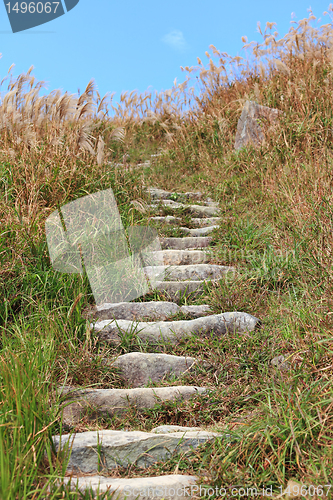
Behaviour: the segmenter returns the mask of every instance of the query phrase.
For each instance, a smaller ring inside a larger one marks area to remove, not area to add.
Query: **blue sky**
[[[75,94],[79,90],[83,91],[90,79],[94,78],[101,96],[108,92],[115,92],[114,102],[118,100],[122,91],[136,90],[143,92],[148,88],[159,91],[171,88],[175,77],[180,84],[186,77],[179,67],[197,65],[197,56],[206,64],[207,60],[205,53],[212,43],[218,49],[231,55],[243,55],[241,36],[247,36],[249,41],[261,41],[262,37],[257,31],[257,21],[264,28],[267,21],[276,22],[280,38],[287,33],[294,13],[294,21],[307,17],[310,6],[316,18],[321,18],[319,25],[331,22],[330,16],[322,16],[329,6],[327,1],[318,0],[312,5],[306,0],[280,0],[276,2],[239,0],[233,1],[214,0],[207,3],[202,0],[135,1],[131,0],[114,1],[108,0],[80,0],[78,5],[64,15],[46,24],[18,33],[12,33],[4,4],[0,4],[0,76],[2,80],[11,64],[16,64],[12,74],[16,76],[34,66],[33,74],[38,81],[43,80],[47,81],[47,92],[58,88]]]

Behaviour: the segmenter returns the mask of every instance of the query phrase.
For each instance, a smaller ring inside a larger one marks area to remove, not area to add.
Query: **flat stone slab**
[[[118,389],[87,389],[75,390],[69,387],[62,388],[59,392],[68,399],[63,409],[63,422],[67,427],[71,427],[75,425],[83,418],[88,416],[90,420],[94,421],[98,416],[111,417],[115,415],[122,415],[131,407],[135,407],[138,411],[154,407],[158,401],[187,400],[200,394],[206,393],[208,389],[195,386],[174,386],[170,387],[140,388]]]
[[[208,217],[206,218],[191,218],[191,221],[192,225],[200,227],[204,227],[212,225],[216,225],[220,222],[220,218],[218,217]],[[157,222],[174,224],[177,223],[181,223],[182,219],[178,217],[170,216],[152,216],[154,217],[149,217],[148,220],[152,220]]]
[[[155,255],[159,262],[163,259],[164,265],[188,265],[205,263],[209,262],[210,258],[209,254],[202,250],[163,250],[161,251],[152,252],[153,255]]]
[[[180,227],[178,228],[182,230],[187,234],[188,234],[193,237],[205,236],[209,234],[219,227],[218,225],[214,225],[216,226],[212,226],[204,227],[200,228],[190,229],[186,227]]]
[[[136,320],[144,318],[150,320],[165,320],[178,313],[181,312],[188,314],[193,318],[207,315],[211,313],[211,310],[209,305],[178,306],[176,303],[164,301],[151,301],[138,303],[128,302],[114,303],[116,304],[107,303],[97,307],[93,314],[94,318],[97,318],[101,320],[108,319],[117,319]]]
[[[170,199],[170,196],[175,195],[188,199],[194,199],[199,200],[202,198],[202,194],[199,190],[199,192],[194,192],[178,193],[172,192],[157,188],[152,188],[152,187],[147,189],[152,199],[163,199],[165,200]]]
[[[135,303],[131,302],[111,303],[106,303],[100,306],[97,306],[93,316],[101,320],[106,319],[111,319],[113,318],[118,319],[135,320],[141,318],[148,318],[152,320],[165,320],[174,315],[180,312],[180,307],[175,303],[164,301],[153,301],[149,302],[145,302]]]
[[[226,266],[210,264],[199,264],[193,265],[164,266],[147,266],[143,268],[144,272],[150,277],[156,271],[160,276],[163,272],[165,281],[170,281],[185,280],[189,281],[193,280],[220,279],[228,273],[235,273],[235,268],[230,266]]]
[[[64,485],[70,483],[72,490],[76,490],[76,485],[81,492],[90,489],[96,494],[99,493],[109,492],[111,496],[115,491],[114,500],[135,500],[138,498],[141,500],[184,500],[184,498],[192,498],[199,492],[199,486],[195,486],[198,479],[196,476],[174,474],[155,477],[125,478],[116,478],[101,476],[93,476],[73,478],[66,477],[62,480]]]
[[[153,323],[145,322],[139,322],[135,323],[125,320],[118,320],[117,323],[106,320],[97,322],[91,326],[98,334],[98,338],[103,341],[117,344],[121,341],[119,329],[123,332],[130,331],[136,331],[139,338],[144,341],[155,343],[161,341],[175,343],[179,340],[193,334],[203,336],[210,333],[219,336],[235,331],[241,333],[253,331],[255,327],[260,325],[260,320],[252,315],[242,312],[227,312],[220,314],[216,314],[191,320],[167,321]]]
[[[206,217],[206,216],[210,217],[217,216],[220,210],[215,206],[189,205],[172,201],[173,200],[160,200],[158,204],[151,204],[150,207],[154,208],[158,208],[161,204],[169,207],[175,209],[181,208],[188,209],[191,213],[195,214],[199,217]]]
[[[198,297],[204,290],[204,285],[205,281],[201,280],[192,280],[190,281],[165,281],[159,282],[158,280],[155,284],[155,290],[162,292],[172,301],[179,303],[181,299],[181,296],[188,298],[191,296],[193,299]],[[216,282],[218,280],[211,280],[212,282]]]
[[[119,356],[112,364],[116,367],[120,370],[120,376],[132,387],[145,387],[149,382],[158,383],[164,378],[171,375],[178,377],[187,371],[193,369],[196,363],[196,359],[191,357],[187,357],[164,354],[156,353],[149,353],[133,352]]]
[[[211,306],[207,305],[190,305],[188,306],[181,306],[180,308],[181,312],[185,313],[193,318],[197,318],[205,316],[212,314]]]
[[[181,222],[181,218],[180,218],[173,216],[152,216],[154,217],[149,217],[148,221],[149,220],[153,220],[157,222],[168,223],[172,224],[176,223]]]
[[[190,427],[174,425],[162,425],[157,427],[156,427],[151,430],[152,433],[164,434],[172,432],[177,432],[182,431],[186,432],[191,431],[200,431],[203,429],[199,427]]]
[[[167,459],[176,453],[189,451],[221,435],[220,433],[201,431],[174,432],[163,434],[151,433],[139,431],[100,430],[102,431],[88,431],[74,435],[63,434],[61,438],[57,436],[52,437],[57,450],[62,449],[67,442],[72,446],[67,471],[90,473],[98,472],[100,463],[104,468],[109,470],[119,467],[127,467],[132,464],[138,467],[146,468],[158,461]]]
[[[188,249],[203,248],[208,247],[212,240],[212,238],[207,236],[203,237],[188,237],[178,238],[174,237],[166,238],[160,238],[160,242],[162,250],[166,249],[170,249],[183,250]]]
[[[203,202],[203,205],[190,205],[186,200],[185,203],[182,200],[176,201],[168,199],[161,199],[163,200],[158,200],[158,203],[155,202],[154,206],[158,205],[160,202],[163,206],[164,205],[176,208],[187,206],[194,207],[192,206],[198,207],[196,206],[205,207],[213,207],[217,209],[219,204],[216,202],[211,201]]]
[[[217,225],[219,224],[221,220],[220,217],[204,217],[200,218],[191,218],[191,221],[192,225],[201,227],[204,226],[204,227],[212,225]]]

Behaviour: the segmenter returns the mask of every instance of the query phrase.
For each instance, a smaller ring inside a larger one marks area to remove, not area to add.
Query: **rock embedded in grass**
[[[181,218],[176,217],[172,216],[155,216],[153,217],[149,217],[148,221],[149,220],[152,220],[158,222],[167,223],[172,224],[170,223],[181,222]]]
[[[204,431],[190,431],[169,432],[164,434],[135,431],[103,430],[99,431],[89,431],[73,435],[63,434],[60,441],[59,435],[53,437],[56,450],[63,449],[67,443],[72,447],[67,468],[68,472],[98,473],[100,463],[107,470],[134,465],[145,469],[158,461],[169,459],[176,453],[185,453],[221,435],[220,433]]]
[[[110,323],[108,320],[101,321],[91,324],[91,328],[95,331],[99,340],[115,344],[119,344],[121,340],[119,329],[123,332],[122,335],[126,338],[126,331],[131,330],[131,335],[137,332],[136,336],[143,341],[153,344],[163,342],[174,344],[178,341],[189,336],[194,335],[204,336],[212,334],[219,337],[224,335],[228,332],[237,332],[241,333],[253,331],[260,323],[259,319],[247,313],[241,312],[227,312],[220,314],[216,314],[191,320],[170,321],[152,323],[146,322],[138,322],[134,323],[126,320],[118,320],[116,326],[115,322]]]
[[[191,225],[201,227],[206,227],[211,225],[214,226],[220,221],[219,217],[208,217],[206,218],[191,218],[190,223],[191,221]],[[172,223],[181,223],[182,219],[178,217],[170,216],[152,216],[154,217],[149,217],[148,220],[152,220],[158,222],[171,224]]]
[[[189,237],[177,238],[173,237],[167,238],[160,238],[160,242],[162,250],[169,249],[180,250],[202,248],[208,247],[212,241],[212,237],[207,236],[203,237]]]
[[[175,195],[187,199],[194,199],[199,200],[203,197],[201,192],[194,192],[178,193],[172,192],[157,188],[156,188],[151,187],[147,189],[152,199],[159,200],[166,200]]]
[[[147,266],[142,269],[149,278],[155,274],[164,275],[166,281],[194,281],[203,280],[220,279],[229,273],[234,273],[236,268],[229,266],[225,266],[210,264],[199,264],[193,265],[164,266]]]
[[[238,122],[234,148],[238,150],[250,144],[256,146],[260,145],[264,139],[263,127],[257,121],[261,119],[272,123],[276,120],[281,112],[279,110],[259,105],[255,102],[251,101],[246,101]]]
[[[180,306],[173,302],[163,301],[152,301],[139,303],[129,302],[124,302],[112,304],[107,303],[100,306],[97,306],[93,312],[93,317],[100,320],[113,319],[139,320],[143,320],[143,318],[148,321],[159,320],[166,320],[178,313],[183,313],[195,318],[208,315],[212,313],[210,306],[205,304],[200,305]]]
[[[186,400],[208,391],[205,387],[189,386],[173,386],[171,387],[139,388],[119,389],[93,389],[63,390],[61,393],[64,398],[68,400],[63,410],[63,417],[65,425],[69,427],[75,425],[83,418],[88,418],[92,421],[101,416],[107,418],[117,415],[121,415],[128,411],[130,407],[135,407],[138,411],[153,408],[157,402],[165,401]]]
[[[159,208],[160,205],[171,208],[176,209],[180,208],[184,210],[188,210],[192,213],[198,216],[199,218],[208,216],[209,217],[217,216],[219,213],[219,209],[215,205],[213,206],[191,205],[187,205],[169,200],[161,200],[159,204],[151,204],[150,207],[155,208]]]
[[[131,352],[120,356],[111,364],[119,369],[121,378],[132,387],[145,387],[149,382],[156,383],[160,382],[164,378],[172,375],[176,377],[181,376],[184,372],[191,371],[194,367],[196,363],[196,359],[191,357],[178,356],[166,354],[154,353]]]
[[[179,227],[179,229],[180,229],[191,236],[194,237],[207,236],[205,235],[209,234],[219,227],[220,226],[215,225],[214,226],[202,227],[203,228],[190,229],[186,227]]]
[[[204,430],[200,427],[189,427],[174,425],[162,425],[157,427],[156,427],[151,430],[152,433],[164,434],[172,432],[178,432],[182,431],[186,432],[191,431],[199,431]]]
[[[184,500],[184,498],[194,498],[193,493],[199,491],[199,486],[195,486],[198,479],[196,476],[173,474],[155,477],[125,478],[115,478],[103,476],[93,476],[73,478],[67,477],[63,478],[63,484],[70,484],[72,491],[78,489],[81,491],[91,489],[94,494],[108,492],[110,496],[115,492],[114,497],[115,500],[137,500],[138,496],[140,500],[162,500]]]
[[[180,304],[181,298],[187,298],[191,297],[193,299],[198,298],[199,296],[204,290],[205,280],[189,280],[187,281],[164,281],[155,283],[155,289],[167,296],[170,300]],[[218,280],[211,280],[212,283],[217,283]]]
[[[180,307],[175,303],[164,301],[156,302],[158,301],[153,301],[149,302],[140,302],[136,303],[132,302],[108,303],[96,307],[96,311],[94,313],[94,317],[101,320],[114,318],[119,319],[134,320],[138,318],[148,318],[151,320],[165,320],[174,315],[180,312]]]
[[[211,306],[202,304],[203,305],[197,305],[181,306],[180,308],[181,312],[188,315],[192,318],[197,318],[209,315],[213,314],[212,313]]]
[[[192,265],[197,264],[208,263],[210,259],[209,253],[201,250],[170,250],[164,250],[153,252],[152,251],[152,255],[155,255],[159,262],[162,258],[165,265]]]

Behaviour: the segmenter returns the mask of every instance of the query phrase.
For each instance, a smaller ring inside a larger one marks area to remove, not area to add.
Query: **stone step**
[[[177,195],[183,198],[188,199],[192,199],[201,200],[202,198],[202,193],[200,192],[196,192],[176,193],[172,192],[161,189],[151,187],[147,189],[152,199],[156,199],[158,200],[162,199],[166,200],[170,198],[170,196],[175,195]]]
[[[199,486],[195,486],[198,479],[196,476],[174,474],[155,477],[125,478],[115,478],[95,475],[86,477],[65,477],[62,482],[65,484],[70,484],[70,488],[75,491],[77,487],[82,492],[88,489],[92,490],[94,494],[100,493],[109,492],[111,498],[112,493],[115,491],[114,500],[135,500],[138,498],[141,500],[172,500],[184,500],[184,498],[193,498],[199,491]]]
[[[195,226],[204,227],[212,225],[215,225],[219,223],[220,219],[219,217],[209,217],[205,218],[191,218],[191,224]],[[174,224],[175,223],[181,223],[182,219],[178,217],[172,216],[155,216],[153,217],[149,217],[148,220],[152,220],[157,222]]]
[[[203,336],[209,334],[220,336],[230,332],[236,331],[240,333],[253,331],[255,327],[260,326],[260,320],[250,314],[242,312],[226,312],[221,314],[216,314],[191,320],[168,321],[152,323],[146,322],[135,322],[124,320],[109,321],[105,320],[91,324],[91,328],[96,332],[100,340],[114,344],[118,344],[121,340],[119,329],[123,332],[130,331],[133,333],[138,331],[137,335],[141,340],[156,344],[160,341],[175,343],[179,340],[193,334]]]
[[[224,434],[213,432],[188,430],[190,431],[171,432],[163,434],[151,432],[132,431],[102,430],[100,431],[89,431],[73,435],[63,434],[60,441],[60,436],[54,436],[53,440],[57,451],[69,445],[71,450],[67,471],[75,473],[94,473],[99,472],[99,467],[108,470],[133,465],[143,468],[147,468],[158,461],[168,459],[176,453],[189,451]]]
[[[166,238],[160,238],[160,242],[162,250],[168,249],[181,250],[191,249],[202,248],[208,247],[212,240],[212,237],[204,236],[206,237],[201,237],[188,237],[178,238],[174,237]]]
[[[178,217],[172,216],[155,216],[147,218],[149,221],[152,220],[157,222],[173,224],[178,222],[180,223],[182,219]]]
[[[189,305],[187,306],[181,306],[180,309],[182,313],[189,315],[193,319],[205,316],[211,315],[212,313],[211,307],[208,305]]]
[[[235,273],[235,268],[230,266],[225,266],[210,264],[197,264],[195,265],[162,266],[147,266],[143,268],[145,274],[149,277],[157,273],[159,276],[163,275],[166,281],[171,281],[184,280],[189,281],[193,280],[220,279],[228,273]]]
[[[199,218],[208,216],[209,217],[217,216],[219,213],[219,209],[214,206],[189,205],[181,204],[183,203],[174,202],[171,200],[160,200],[159,204],[154,203],[149,206],[152,208],[158,208],[162,205],[175,209],[181,208],[187,209],[192,213],[198,216]]]
[[[156,206],[160,203],[163,205],[170,206],[176,208],[178,208],[184,206],[198,206],[200,205],[191,205],[187,202],[185,200],[185,203],[181,201],[176,201],[168,199],[162,199],[164,200],[159,200],[155,201],[154,206]],[[206,201],[200,206],[204,207],[211,207],[218,208],[219,204],[216,202],[210,201]]]
[[[156,383],[160,382],[164,378],[171,375],[178,377],[187,372],[192,371],[198,361],[194,358],[190,357],[178,356],[161,353],[152,353],[132,352],[120,356],[115,360],[110,360],[109,364],[119,369],[119,373],[122,379],[131,387],[145,387],[149,382]]]
[[[167,424],[165,425],[161,425],[152,429],[151,432],[153,432],[157,434],[164,434],[174,432],[185,431],[183,432],[194,431],[200,431],[204,430],[200,427],[192,427],[175,425]]]
[[[164,294],[169,300],[177,303],[177,304],[181,302],[181,297],[186,298],[196,299],[204,290],[204,284],[207,283],[203,280],[192,280],[190,281],[156,281],[154,289]],[[213,283],[219,282],[217,280],[209,280]]]
[[[88,389],[76,390],[69,387],[65,387],[59,390],[60,394],[68,399],[66,405],[63,409],[63,422],[66,427],[71,427],[77,424],[82,418],[87,417],[92,421],[101,416],[109,418],[115,415],[121,415],[128,411],[129,407],[135,407],[138,411],[153,408],[158,401],[187,400],[200,394],[206,393],[207,389],[203,387],[191,386],[173,386],[171,387],[137,388],[119,389]]]
[[[221,220],[220,217],[203,217],[201,218],[191,218],[191,221],[192,225],[199,226],[205,226],[205,227],[209,225],[218,225]]]
[[[96,307],[96,309],[93,313],[93,317],[101,320],[117,318],[115,319],[139,320],[140,318],[144,318],[148,320],[165,320],[178,313],[188,314],[193,318],[204,316],[212,313],[209,305],[178,306],[176,303],[164,301],[151,301],[149,302],[141,302],[137,303],[129,302],[123,302],[114,304],[108,303]]]
[[[178,228],[182,230],[187,234],[188,234],[193,237],[196,237],[205,236],[209,234],[219,227],[218,225],[213,225],[215,226],[209,226],[200,228],[190,229],[186,227],[180,227]]]
[[[193,265],[197,264],[208,263],[211,258],[207,251],[201,250],[171,250],[164,250],[153,252],[152,251],[152,255],[155,256],[158,262],[164,262],[164,265]]]

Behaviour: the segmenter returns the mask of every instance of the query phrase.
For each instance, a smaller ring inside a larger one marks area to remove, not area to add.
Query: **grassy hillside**
[[[55,91],[46,96],[39,96],[42,82],[35,82],[31,72],[14,80],[9,74],[0,108],[0,358],[0,497],[4,499],[45,498],[47,488],[52,487],[46,498],[83,498],[78,494],[66,492],[53,484],[66,468],[65,459],[51,450],[51,436],[61,431],[56,390],[62,383],[103,388],[121,387],[118,375],[103,365],[103,357],[114,353],[110,347],[99,346],[90,332],[84,311],[94,302],[86,276],[60,274],[50,265],[44,227],[45,220],[57,207],[95,191],[112,187],[124,225],[147,224],[149,198],[143,188],[153,186],[173,191],[201,191],[221,204],[221,223],[215,234],[215,263],[237,267],[237,277],[208,290],[199,303],[210,303],[216,312],[245,311],[262,319],[262,329],[248,336],[228,335],[222,342],[209,338],[180,343],[166,352],[213,360],[215,369],[188,375],[185,382],[212,387],[214,397],[201,396],[195,403],[166,403],[143,415],[132,411],[125,418],[96,422],[96,428],[127,428],[146,430],[163,423],[225,428],[242,439],[207,444],[191,456],[179,457],[150,468],[151,475],[186,471],[200,476],[203,484],[218,486],[272,486],[277,496],[292,479],[308,486],[333,484],[333,399],[332,378],[333,330],[332,205],[333,171],[333,60],[331,23],[319,29],[311,28],[312,15],[278,41],[272,23],[267,24],[262,44],[246,44],[249,59],[232,58],[212,47],[208,67],[198,61],[198,68],[185,68],[184,73],[198,75],[196,90],[191,88],[191,79],[161,94],[124,94],[121,106],[113,107],[110,97],[101,99],[92,81],[80,98]],[[249,99],[283,112],[279,120],[267,133],[263,146],[234,150],[235,131],[244,103]],[[269,361],[282,353],[290,363],[290,371],[274,371]],[[118,354],[140,348],[125,339]],[[135,477],[140,470],[117,470],[118,476]],[[324,487],[322,496],[318,490],[311,498],[331,498],[328,486]],[[150,166],[136,168],[153,154],[161,154],[152,159]],[[178,235],[164,227],[163,235]]]

